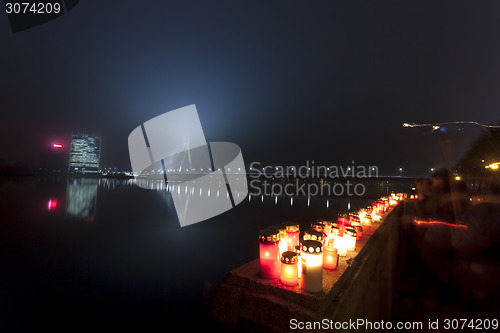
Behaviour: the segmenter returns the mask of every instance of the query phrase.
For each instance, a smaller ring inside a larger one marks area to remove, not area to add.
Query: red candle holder
[[[357,225],[355,226],[356,236],[356,240],[358,241],[362,239],[363,233],[363,229],[362,225]]]
[[[270,279],[274,279],[280,277],[280,262],[279,239],[279,231],[275,229],[264,229],[259,232],[259,241],[260,263],[260,275],[264,278]]]

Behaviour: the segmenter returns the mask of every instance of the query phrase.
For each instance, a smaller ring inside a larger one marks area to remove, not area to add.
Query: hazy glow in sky
[[[242,149],[247,161],[258,160],[264,163],[295,164],[308,160],[338,164],[352,160],[397,170],[401,167],[418,170],[441,164],[440,138],[418,129],[403,129],[402,122],[431,123],[465,120],[492,123],[498,119],[500,72],[500,3],[496,2],[424,1],[343,2],[315,1],[264,2],[260,1],[94,1],[80,1],[73,10],[59,18],[35,28],[12,34],[4,13],[0,13],[0,87],[1,113],[0,156],[9,163],[50,164],[54,158],[51,142],[60,142],[67,147],[72,129],[102,136],[102,165],[130,168],[127,150],[127,136],[137,125],[162,113],[195,103],[208,140],[236,142]],[[450,134],[455,159],[464,152],[480,129],[468,129]],[[14,138],[18,144],[14,147],[10,144]],[[390,153],[381,153],[389,147]]]

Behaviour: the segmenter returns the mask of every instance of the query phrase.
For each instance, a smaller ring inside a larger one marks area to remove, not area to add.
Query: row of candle
[[[301,243],[299,238],[300,234],[299,225],[293,222],[286,223],[280,226],[272,226],[259,232],[260,270],[260,275],[265,278],[272,279],[280,278],[281,283],[288,286],[296,286],[300,281],[302,289],[312,292],[318,292],[322,290],[322,269],[336,270],[339,256],[346,256],[348,251],[355,251],[356,241],[362,239],[363,231],[363,226],[369,227],[373,220],[378,221],[381,215],[385,213],[392,207],[396,206],[398,202],[404,198],[404,194],[392,195],[388,198],[382,198],[372,204],[372,206],[361,210],[357,213],[345,214],[339,214],[336,222],[321,219],[311,225],[311,229],[304,231]]]

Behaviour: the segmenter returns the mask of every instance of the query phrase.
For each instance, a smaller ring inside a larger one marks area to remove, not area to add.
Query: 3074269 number
[[[49,3],[25,2],[6,2],[5,5],[6,13],[9,14],[57,14],[61,12],[61,4],[57,2],[52,3],[48,2]]]

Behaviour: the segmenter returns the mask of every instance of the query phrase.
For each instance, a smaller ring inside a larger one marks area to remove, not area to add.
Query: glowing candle
[[[326,240],[325,239],[326,235],[324,231],[325,227],[325,223],[322,221],[320,222],[318,222],[311,224],[311,229],[315,231],[320,232],[322,235],[322,241]]]
[[[301,288],[310,292],[319,292],[323,290],[323,269],[322,267],[323,263],[322,242],[311,240],[302,241],[301,250],[301,263],[302,269]]]
[[[297,255],[298,256],[298,260],[300,263],[301,255],[301,246],[299,245],[297,245],[294,250],[294,251]],[[301,278],[302,269],[301,265],[298,265],[298,278]]]
[[[381,205],[382,212],[380,213],[386,213],[388,211],[389,207],[389,202],[387,197],[383,197],[379,199],[379,205]]]
[[[311,224],[311,229],[315,231],[322,232],[324,231],[324,225],[325,227],[324,223],[320,222],[316,222]]]
[[[350,215],[350,225],[355,226],[355,225],[359,225],[361,222],[359,215],[355,213],[354,213]]]
[[[279,240],[279,231],[275,229],[270,228],[264,229],[259,232],[259,239],[260,261],[260,275],[265,278],[270,279],[274,279],[280,277],[280,263]]]
[[[360,209],[359,213],[358,214],[359,220],[360,218],[360,223],[363,224],[364,222],[365,217],[367,213],[368,212],[364,209]]]
[[[347,214],[339,214],[337,221],[338,221],[339,226],[342,225],[349,225],[349,215]]]
[[[356,240],[358,241],[362,239],[363,231],[363,227],[361,225],[357,225],[355,226],[356,236]]]
[[[364,217],[364,219],[362,223],[363,226],[371,226],[372,220],[372,215],[370,213],[366,213]]]
[[[288,250],[288,239],[287,235],[286,226],[285,225],[281,225],[277,227],[277,228],[279,232],[279,237],[280,241],[279,244],[280,254]]]
[[[347,243],[347,250],[349,251],[353,251],[355,250],[356,238],[356,232],[354,227],[350,226],[346,228],[344,235],[345,240]]]
[[[342,236],[334,236],[334,242],[333,246],[338,250],[338,255],[341,256],[346,256],[347,254],[347,244],[344,237]]]
[[[282,283],[288,286],[296,286],[298,283],[298,255],[294,252],[288,251],[284,251],[281,256],[281,270],[280,279]]]
[[[331,221],[324,221],[324,231],[323,229],[324,237],[324,242],[326,242],[326,237],[327,239],[329,235],[330,237],[331,232],[331,228],[333,224],[333,222]]]
[[[332,228],[333,222],[331,221],[324,221],[325,225],[324,224],[323,237],[323,244],[327,244],[330,239],[334,239],[332,237]]]
[[[300,237],[299,224],[298,224],[294,222],[287,222],[283,225],[285,225],[287,234],[287,250],[290,251],[294,251],[296,246],[298,246],[300,242]]]
[[[334,247],[329,245],[325,245],[324,247],[323,245],[323,268],[330,270],[334,270],[337,268],[338,258],[338,249],[334,248]]]
[[[331,232],[332,238],[336,236],[339,236],[340,233],[338,225],[333,224],[331,228]]]
[[[316,241],[323,242],[323,233],[318,231],[310,230],[306,230],[305,232],[304,230],[303,240],[312,240]]]

